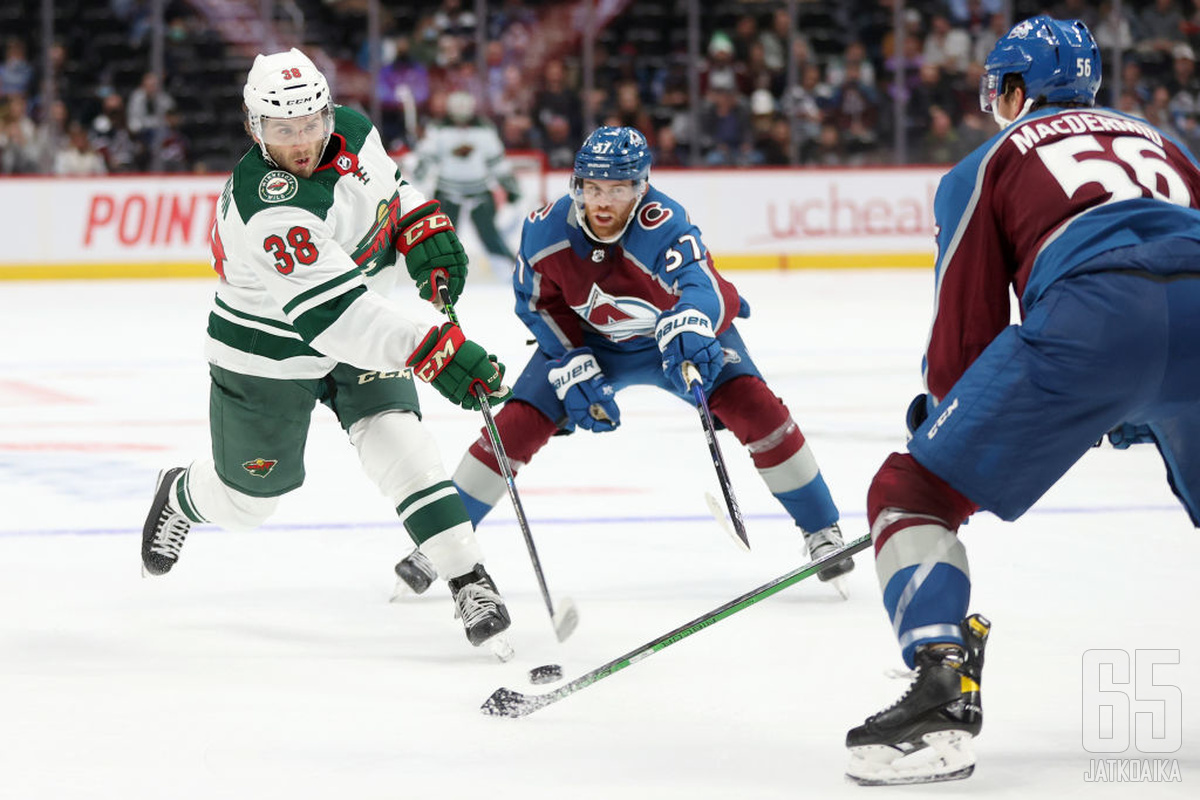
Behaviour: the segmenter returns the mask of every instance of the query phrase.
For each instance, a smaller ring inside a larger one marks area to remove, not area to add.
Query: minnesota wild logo
[[[380,201],[376,210],[376,219],[370,230],[364,235],[351,255],[356,264],[368,275],[394,263],[396,258],[396,251],[392,243],[395,236],[400,215],[400,202],[398,193],[394,193],[388,201]]]
[[[246,471],[253,475],[262,478],[266,478],[277,464],[277,460],[265,459],[260,457],[243,463],[242,466]]]
[[[298,182],[292,174],[283,170],[274,170],[267,173],[260,182],[258,189],[258,196],[264,203],[278,203],[291,199],[298,192]]]

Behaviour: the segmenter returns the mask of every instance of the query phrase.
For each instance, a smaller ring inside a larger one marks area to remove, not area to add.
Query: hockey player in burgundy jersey
[[[975,766],[970,742],[982,727],[980,684],[989,621],[967,613],[971,586],[965,549],[957,528],[980,508],[1011,522],[1020,516],[1105,434],[1116,447],[1152,441],[1163,456],[1171,487],[1195,524],[1200,523],[1200,171],[1188,150],[1142,120],[1093,106],[1101,77],[1099,51],[1084,23],[1038,16],[1019,23],[991,50],[981,90],[981,106],[994,115],[1002,131],[955,166],[941,181],[935,199],[937,251],[934,317],[923,366],[927,391],[909,406],[909,453],[888,456],[868,492],[868,512],[883,598],[906,662],[917,674],[902,699],[847,733],[851,778],[866,784],[907,783],[966,778]],[[1019,300],[1021,324],[1010,326],[1010,288]]]
[[[695,225],[681,205],[649,184],[650,155],[645,138],[632,127],[602,127],[591,133],[577,154],[570,194],[531,214],[525,222],[514,277],[517,314],[535,335],[538,348],[513,387],[514,394],[495,419],[513,467],[523,466],[560,430],[613,431],[621,424],[616,393],[630,385],[655,385],[693,403],[680,371],[685,360],[694,363],[702,376],[712,412],[745,446],[764,481],[802,531],[808,551],[815,559],[842,545],[836,508],[810,448],[784,403],[767,387],[733,323],[750,312],[733,285],[719,275]],[[452,477],[476,524],[506,492],[506,485],[487,439],[482,436],[470,448]],[[848,558],[821,571],[826,581],[852,570],[853,562]],[[396,567],[402,578],[413,573],[419,551]]]

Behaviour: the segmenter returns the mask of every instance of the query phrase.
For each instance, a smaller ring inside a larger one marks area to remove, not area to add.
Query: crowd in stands
[[[896,104],[900,102],[907,163],[953,163],[995,132],[994,122],[978,110],[978,86],[986,53],[1007,29],[1003,0],[906,0],[901,35],[894,35],[892,0],[801,0],[794,37],[785,3],[745,0],[701,3],[702,59],[693,65],[687,50],[686,0],[617,1],[595,6],[604,18],[587,20],[576,3],[490,0],[484,26],[484,56],[477,54],[478,21],[473,0],[441,0],[437,5],[382,2],[381,70],[376,85],[370,83],[365,0],[291,0],[307,19],[305,47],[320,47],[333,65],[337,100],[367,109],[376,94],[384,140],[394,150],[414,146],[426,121],[443,116],[445,95],[456,89],[471,92],[510,149],[542,150],[552,168],[568,168],[588,121],[636,126],[649,136],[659,167],[833,166],[896,163]],[[8,35],[0,68],[0,172],[76,174],[229,169],[246,148],[239,107],[240,76],[232,69],[218,106],[190,119],[173,95],[188,83],[144,69],[125,83],[72,70],[70,46],[56,41],[51,52],[59,92],[52,103],[41,102],[41,58],[29,58],[35,39],[27,33]],[[1147,119],[1200,153],[1200,77],[1195,63],[1200,44],[1200,0],[1156,0],[1113,2],[1012,0],[1014,20],[1040,12],[1085,20],[1097,38],[1107,70],[1099,101]],[[150,32],[147,0],[109,0],[110,15],[121,22],[132,54],[147,54]],[[170,47],[202,34],[203,19],[185,3],[168,3]],[[580,31],[595,24],[594,81],[585,95]],[[216,130],[225,135],[210,146],[222,152],[193,153],[191,137]],[[693,116],[689,91],[695,79],[702,108]],[[1122,91],[1113,97],[1118,53]]]

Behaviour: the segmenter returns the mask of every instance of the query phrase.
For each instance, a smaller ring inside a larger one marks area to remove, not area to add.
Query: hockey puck
[[[530,682],[534,684],[545,684],[552,683],[563,678],[563,671],[561,666],[556,664],[548,664],[536,667],[530,670],[529,675]]]

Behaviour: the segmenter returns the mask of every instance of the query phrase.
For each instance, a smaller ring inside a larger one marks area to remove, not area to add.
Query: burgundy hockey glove
[[[689,306],[677,306],[659,315],[655,330],[655,338],[662,355],[662,368],[672,386],[686,395],[691,391],[682,374],[682,366],[685,361],[692,363],[700,374],[705,392],[711,391],[712,385],[724,365],[724,352],[716,338],[711,320],[703,313]]]
[[[511,389],[502,385],[504,366],[475,342],[466,339],[459,327],[452,323],[445,323],[440,328],[432,327],[406,362],[412,368],[415,377],[432,385],[443,395],[465,409],[478,410],[481,406],[473,391],[478,387],[489,396],[492,402],[501,402],[511,397]]]
[[[440,307],[441,302],[434,287],[433,274],[440,273],[445,276],[452,302],[457,301],[466,283],[468,259],[448,215],[441,211],[439,201],[433,200],[423,204],[400,219],[399,232],[394,243],[396,248],[404,257],[409,274],[416,283],[420,296]]]

